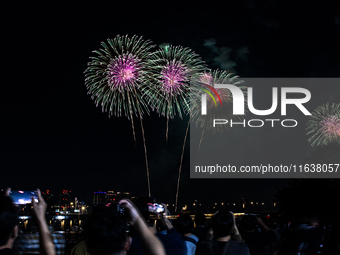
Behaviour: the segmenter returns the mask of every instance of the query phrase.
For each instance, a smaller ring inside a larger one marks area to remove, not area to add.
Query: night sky
[[[119,35],[142,35],[144,39],[150,39],[156,45],[167,43],[191,48],[205,60],[211,69],[227,69],[242,77],[339,77],[340,14],[335,5],[323,5],[319,2],[297,5],[295,1],[243,1],[225,1],[223,5],[215,3],[196,3],[192,5],[176,5],[170,2],[159,2],[157,6],[135,5],[130,2],[123,4],[111,4],[95,2],[88,6],[80,5],[76,6],[51,4],[44,6],[16,6],[9,10],[12,14],[12,18],[5,27],[3,33],[3,53],[8,59],[2,81],[1,100],[0,167],[1,171],[0,188],[8,186],[14,189],[50,189],[56,193],[69,188],[77,197],[89,198],[93,191],[102,190],[129,191],[136,195],[147,195],[147,184],[142,136],[139,121],[135,119],[136,147],[133,138],[130,120],[126,118],[108,117],[108,113],[102,113],[87,94],[83,74],[93,50],[99,49],[101,42]],[[169,142],[165,142],[166,119],[154,113],[143,118],[149,164],[152,196],[167,203],[174,203],[178,171],[183,141],[188,118],[181,119],[177,118],[169,122]],[[189,175],[189,140],[184,156],[180,198],[182,204],[186,199],[223,200],[236,200],[241,193],[247,193],[249,198],[266,202],[271,201],[276,188],[286,186],[289,180],[250,180],[246,179],[238,180],[217,179],[211,180],[190,180]],[[337,103],[339,95],[333,95]]]

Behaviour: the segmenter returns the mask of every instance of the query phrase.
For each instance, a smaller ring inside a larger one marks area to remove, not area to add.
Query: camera
[[[30,191],[16,190],[12,190],[9,195],[13,201],[14,204],[24,205],[27,204],[32,203],[32,197],[37,203],[38,201],[36,191]]]

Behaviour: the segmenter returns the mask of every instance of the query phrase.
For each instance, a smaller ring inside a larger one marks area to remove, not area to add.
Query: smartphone
[[[38,201],[38,200],[37,196],[36,191],[28,191],[16,190],[12,190],[9,195],[12,199],[14,204],[20,204],[22,205],[32,203],[32,196],[37,203]]]
[[[156,203],[148,203],[148,209],[150,213],[154,213],[159,214],[157,213],[162,213],[164,212],[164,208],[162,204]]]

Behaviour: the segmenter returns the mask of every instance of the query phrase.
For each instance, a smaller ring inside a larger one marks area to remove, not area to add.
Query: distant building
[[[100,204],[113,203],[118,201],[124,198],[126,198],[130,199],[131,197],[131,196],[130,192],[124,192],[106,191],[97,191],[99,192],[94,192],[93,199],[93,205]]]
[[[44,190],[46,191],[42,191],[42,196],[47,204],[53,203],[54,201],[53,202],[54,197],[54,194],[49,191],[51,190]]]
[[[53,214],[55,209],[54,208],[55,201],[54,200],[54,194],[49,191],[51,190],[44,190],[46,191],[42,191],[42,196],[45,201],[47,204],[47,214]]]
[[[106,200],[105,201],[106,197],[106,192],[102,191],[97,191],[99,192],[94,192],[93,199],[93,205],[100,204],[104,204]]]
[[[63,190],[61,194],[59,196],[59,201],[60,209],[66,211],[70,209],[70,203],[72,202],[71,195],[71,190]]]

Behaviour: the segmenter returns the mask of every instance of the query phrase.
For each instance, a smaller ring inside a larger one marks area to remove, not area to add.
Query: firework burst
[[[189,82],[193,79],[201,72],[206,69],[205,64],[198,55],[194,53],[191,49],[178,46],[169,46],[156,51],[152,56],[152,66],[153,78],[152,82],[153,90],[149,95],[150,101],[155,109],[159,112],[159,114],[168,118],[172,118],[177,115],[182,118],[182,115],[189,113],[189,95],[190,89]]]
[[[88,92],[91,96],[97,106],[101,105],[103,112],[108,112],[109,116],[120,116],[124,115],[132,120],[132,115],[139,117],[149,110],[146,103],[143,98],[143,94],[147,93],[148,87],[145,82],[151,75],[148,64],[150,54],[149,50],[154,47],[149,40],[144,40],[140,37],[134,36],[130,39],[127,35],[122,37],[118,35],[113,39],[108,39],[107,42],[102,42],[100,50],[92,51],[97,55],[92,57],[85,72],[85,82]]]
[[[336,143],[340,143],[340,104],[331,103],[326,103],[326,104],[319,106],[312,114],[309,118],[307,125],[307,131],[308,129],[307,135],[312,135],[308,140],[312,146],[324,146],[334,142]]]
[[[239,77],[233,74],[223,70],[215,70],[213,71],[201,73],[199,79],[195,82],[195,86],[192,91],[191,102],[191,116],[196,126],[203,128],[203,132],[207,129],[212,129],[212,124],[214,119],[231,119],[231,118],[240,120],[244,119],[242,115],[233,115],[233,98],[231,92],[227,89],[220,88],[215,90],[219,96],[218,100],[215,100],[215,96],[211,94],[211,96],[207,96],[207,109],[208,115],[201,115],[201,98],[203,93],[209,92],[209,86],[213,87],[214,84],[229,84],[237,86],[246,94],[246,86],[239,86],[244,82],[238,79]],[[230,129],[228,125],[217,125],[213,130],[213,132],[223,132]],[[246,99],[245,102],[246,105]]]

